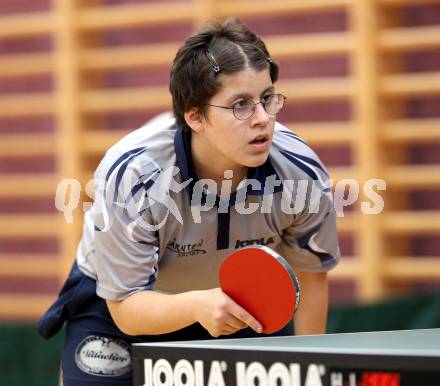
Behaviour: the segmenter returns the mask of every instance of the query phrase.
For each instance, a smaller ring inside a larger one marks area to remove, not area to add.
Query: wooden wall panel
[[[250,0],[189,0],[175,1],[113,0],[76,1],[70,0],[2,0],[0,7],[0,319],[36,319],[55,296],[71,265],[81,228],[82,209],[75,210],[73,224],[66,223],[61,213],[53,210],[56,184],[64,178],[77,178],[84,187],[105,150],[123,135],[170,106],[167,92],[170,62],[183,38],[210,17],[237,16],[263,36],[273,57],[281,63],[279,88],[290,98],[279,119],[307,140],[328,166],[336,182],[344,178],[354,178],[361,183],[371,177],[386,179],[385,210],[378,216],[364,216],[358,203],[347,208],[339,223],[343,262],[331,273],[333,301],[373,301],[403,291],[437,289],[440,281],[440,211],[438,196],[440,192],[440,56],[440,2],[435,0],[309,0],[257,2]],[[80,202],[89,201],[83,190]],[[422,280],[430,281],[428,286],[419,285]]]

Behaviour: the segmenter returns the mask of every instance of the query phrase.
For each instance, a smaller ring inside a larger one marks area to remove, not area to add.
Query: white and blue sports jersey
[[[191,153],[191,134],[176,127],[172,115],[167,113],[161,115],[125,137],[108,150],[95,173],[95,201],[91,210],[86,213],[83,234],[77,253],[77,263],[81,271],[97,281],[97,294],[104,299],[121,300],[136,292],[149,289],[170,293],[213,288],[218,286],[218,270],[223,259],[236,249],[254,244],[265,245],[277,251],[295,269],[306,271],[328,271],[336,265],[340,257],[336,231],[336,218],[327,172],[317,156],[301,139],[281,124],[276,123],[269,158],[262,166],[249,168],[247,179],[240,184],[236,192],[229,194],[231,176],[226,173],[219,197],[213,181],[199,180],[193,167]]]

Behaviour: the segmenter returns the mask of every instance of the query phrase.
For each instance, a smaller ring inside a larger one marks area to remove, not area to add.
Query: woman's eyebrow
[[[263,91],[261,95],[263,95],[269,91],[275,91],[275,87],[272,85],[270,86]]]
[[[241,98],[248,99],[252,99],[253,96],[251,94],[247,93],[237,93],[228,98],[226,102],[231,103],[235,100]],[[275,89],[276,88],[272,85],[271,85],[262,92],[260,96],[262,96],[269,91],[274,91]]]

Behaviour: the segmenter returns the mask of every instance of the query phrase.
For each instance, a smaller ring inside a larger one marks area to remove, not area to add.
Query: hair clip
[[[212,53],[208,50],[207,49],[206,53],[208,57],[214,64],[213,69],[214,73],[216,73],[220,72],[220,67],[216,61]]]
[[[271,57],[269,57],[271,56],[267,57],[267,61],[271,64],[273,63],[273,61]]]

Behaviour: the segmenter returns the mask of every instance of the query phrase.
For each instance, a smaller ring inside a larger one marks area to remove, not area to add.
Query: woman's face
[[[217,163],[227,169],[233,170],[240,166],[249,167],[256,167],[261,165],[267,160],[272,140],[275,120],[275,116],[267,114],[262,104],[257,104],[253,115],[245,120],[239,120],[234,115],[233,110],[209,106],[207,113],[207,119],[202,122],[203,128],[201,132],[205,144],[210,147],[210,153],[212,161]],[[262,98],[275,92],[268,69],[257,71],[249,67],[239,72],[230,75],[220,74],[219,79],[222,84],[221,89],[207,102],[212,105],[229,107],[240,106],[243,101],[249,100],[254,103],[260,102]]]

